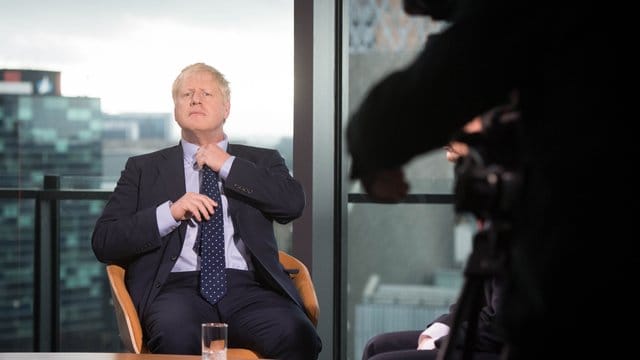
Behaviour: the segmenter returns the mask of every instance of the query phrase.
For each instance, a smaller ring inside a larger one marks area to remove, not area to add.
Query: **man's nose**
[[[191,105],[201,104],[201,95],[199,93],[195,92],[194,93],[191,98]]]

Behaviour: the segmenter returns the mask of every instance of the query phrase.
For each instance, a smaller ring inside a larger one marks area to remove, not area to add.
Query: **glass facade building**
[[[38,91],[35,85],[32,94],[10,94],[5,85],[0,98],[0,187],[15,189],[41,189],[46,175],[55,175],[75,180],[75,187],[88,189],[100,187],[96,180],[102,173],[102,117],[99,98],[62,97],[58,90],[50,92]],[[59,309],[60,322],[64,330],[60,336],[67,345],[89,343],[93,346],[105,348],[94,336],[87,336],[88,331],[100,331],[105,327],[104,313],[109,310],[104,290],[95,287],[100,281],[94,257],[86,240],[90,236],[95,218],[102,205],[87,201],[70,200],[61,203],[59,256],[60,260]],[[35,293],[35,262],[37,249],[34,242],[36,228],[36,201],[19,199],[1,199],[2,209],[0,216],[0,245],[3,249],[0,265],[3,269],[0,284],[0,344],[3,350],[30,350],[33,346],[34,299]],[[21,70],[2,70],[3,83],[24,82],[25,78],[41,79],[49,77],[55,79],[51,83],[59,83],[60,73],[31,70],[19,77]]]

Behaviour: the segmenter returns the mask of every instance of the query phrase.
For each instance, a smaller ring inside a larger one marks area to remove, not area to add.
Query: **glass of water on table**
[[[202,350],[202,360],[227,360],[228,325],[225,323],[203,323],[202,326],[201,336]]]

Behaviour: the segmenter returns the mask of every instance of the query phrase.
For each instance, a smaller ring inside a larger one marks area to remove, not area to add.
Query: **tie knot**
[[[217,173],[212,170],[209,166],[205,165],[203,167],[203,171],[205,176],[216,177],[217,179]]]

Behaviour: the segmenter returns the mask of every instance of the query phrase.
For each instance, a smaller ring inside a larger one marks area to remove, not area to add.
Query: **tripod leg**
[[[466,278],[461,294],[459,298],[457,307],[449,334],[445,340],[443,347],[438,353],[437,360],[451,360],[456,346],[457,339],[460,334],[461,326],[465,319],[469,319],[467,331],[464,338],[465,342],[464,351],[464,359],[471,359],[472,353],[472,347],[476,334],[477,318],[481,302],[480,301],[482,294],[483,285],[482,278]]]
[[[470,307],[469,305],[470,310],[467,314],[467,327],[464,337],[465,344],[464,347],[463,360],[472,360],[473,354],[474,344],[476,340],[478,319],[481,306],[481,298],[482,294],[483,284],[481,280],[476,280],[477,282],[475,292],[475,296],[471,300]]]

